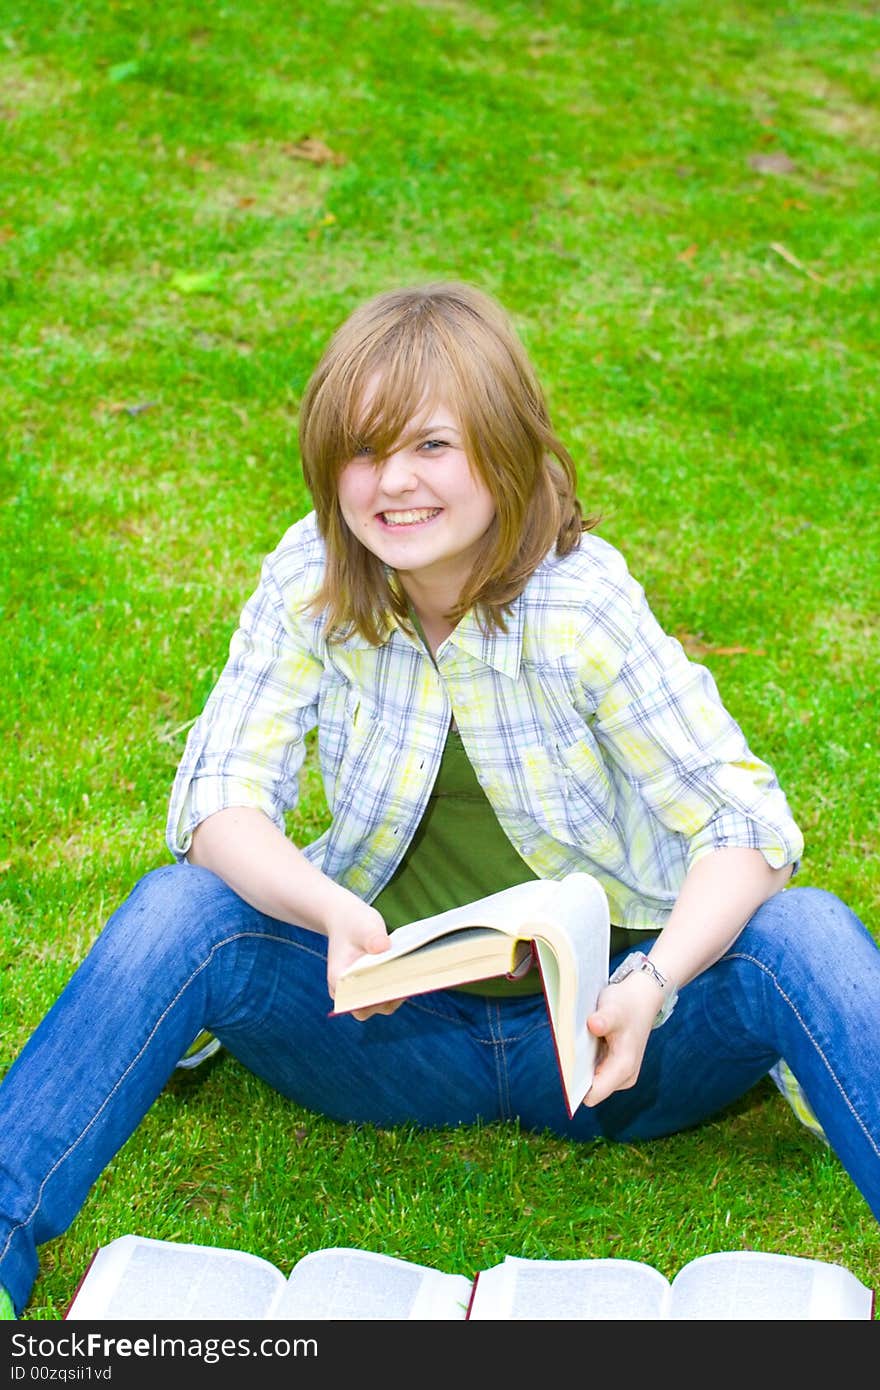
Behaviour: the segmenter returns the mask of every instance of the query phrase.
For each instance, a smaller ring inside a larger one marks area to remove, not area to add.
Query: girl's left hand
[[[647,1041],[662,1001],[656,984],[644,974],[634,972],[618,984],[609,985],[601,992],[596,1009],[587,1021],[588,1030],[600,1040],[599,1057],[592,1085],[583,1103],[589,1107],[595,1106],[618,1090],[631,1088],[637,1081]]]

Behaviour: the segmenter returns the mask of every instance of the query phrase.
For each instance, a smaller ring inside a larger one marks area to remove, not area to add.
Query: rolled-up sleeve
[[[757,848],[773,868],[799,862],[804,840],[772,768],[752,753],[741,729],[724,706],[710,671],[689,659],[678,640],[663,631],[649,607],[642,589],[623,566],[597,609],[605,636],[600,648],[606,655],[597,689],[595,669],[590,673],[592,690],[597,699],[593,732],[604,751],[662,825],[686,838],[689,866],[711,850],[731,846]]]
[[[324,663],[313,645],[314,623],[299,616],[294,586],[282,585],[276,575],[274,553],[263,562],[259,586],[244,607],[238,628],[231,641],[228,660],[203,710],[191,730],[171,790],[165,840],[176,859],[184,858],[196,826],[213,813],[234,805],[259,808],[283,830],[285,812],[296,806],[307,731],[315,726],[317,698]]]

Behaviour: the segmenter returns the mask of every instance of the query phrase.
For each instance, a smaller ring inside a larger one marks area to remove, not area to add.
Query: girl
[[[500,307],[469,285],[441,283],[382,294],[356,311],[333,337],[303,396],[300,425],[301,456],[315,511],[292,526],[269,557],[232,641],[228,663],[191,734],[172,791],[166,835],[176,862],[147,874],[116,913],[0,1087],[0,1279],[17,1311],[25,1307],[37,1269],[37,1247],[67,1227],[100,1172],[137,1125],[194,1037],[206,1027],[247,1067],[298,1103],[344,1121],[441,1126],[509,1118],[577,1140],[651,1138],[694,1125],[734,1100],[784,1059],[853,1180],[880,1219],[880,953],[863,924],[831,893],[787,886],[803,843],[772,769],[752,753],[710,679],[659,626],[621,556],[581,519],[572,460],[553,430],[534,371]],[[606,889],[614,928],[610,979],[588,1024],[601,1043],[601,1062],[585,1105],[568,1119],[538,978],[490,981],[347,1016],[327,1016],[339,971],[363,952],[382,952],[394,927],[530,878],[590,871]],[[316,842],[298,848],[285,833],[285,813],[295,805],[307,734],[315,728],[332,824]],[[71,1064],[64,1040],[88,1034],[91,1045]]]

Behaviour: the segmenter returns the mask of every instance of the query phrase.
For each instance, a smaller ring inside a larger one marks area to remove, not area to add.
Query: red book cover
[[[470,1296],[465,1314],[465,1320],[470,1320],[472,1308],[476,1293],[479,1277],[479,1272],[473,1278]]]
[[[77,1285],[64,1313],[62,1320],[67,1320],[72,1307],[81,1288],[98,1254],[98,1248],[96,1248]]]
[[[569,1119],[574,1119],[574,1112],[571,1107],[565,1087],[557,1040],[547,995],[546,981],[541,970],[540,959],[535,942],[532,941],[532,953],[542,978],[542,990],[550,1024],[550,1029],[560,1077],[566,1109]]]

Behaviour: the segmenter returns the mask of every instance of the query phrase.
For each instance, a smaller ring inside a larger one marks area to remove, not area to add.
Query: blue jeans
[[[249,907],[212,872],[186,865],[170,865],[147,874],[113,918],[0,1085],[0,1279],[21,1311],[37,1274],[37,1247],[67,1229],[99,1175],[156,1099],[194,1035],[207,1026],[240,1062],[295,1102],[343,1121],[436,1127],[517,1117],[524,1128],[553,1131],[572,1140],[653,1138],[697,1124],[746,1092],[782,1055],[795,1072],[837,1155],[880,1220],[880,952],[857,917],[833,895],[813,888],[788,888],[760,908],[724,958],[685,988],[669,1021],[651,1034],[637,1085],[567,1118],[543,996],[492,1000],[449,990],[413,998],[390,1017],[330,1017],[324,938],[270,918]]]

